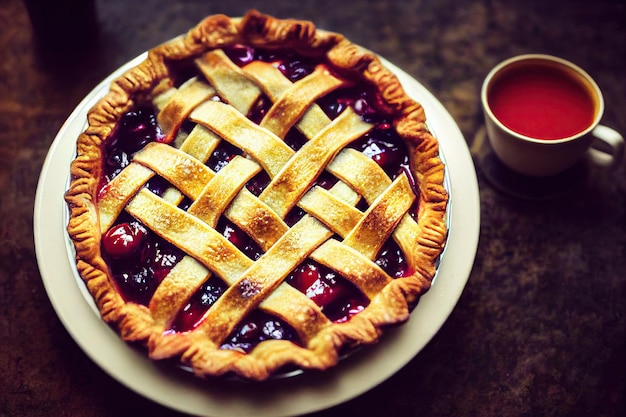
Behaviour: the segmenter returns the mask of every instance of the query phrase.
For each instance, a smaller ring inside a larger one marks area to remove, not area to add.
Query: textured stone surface
[[[313,1],[274,1],[260,2],[256,7],[269,14],[313,20],[319,27],[344,33],[347,37],[383,55],[427,86],[453,115],[474,155],[479,178],[482,222],[478,253],[467,287],[448,321],[425,349],[390,379],[360,397],[314,416],[620,416],[625,414],[626,200],[626,163],[613,173],[593,168],[562,197],[543,201],[519,200],[497,190],[486,176],[487,147],[479,99],[480,83],[491,67],[509,56],[530,52],[552,53],[574,61],[595,77],[605,94],[606,108],[604,123],[626,133],[626,4],[620,0],[579,1],[499,0]],[[71,37],[72,19],[48,14],[47,24],[64,26],[76,45],[55,50],[51,32],[37,43],[24,4],[17,0],[0,1],[0,318],[0,416],[174,416],[179,415],[135,394],[108,376],[82,352],[65,330],[48,301],[37,267],[33,241],[32,214],[38,174],[57,131],[81,98],[114,69],[145,50],[183,32],[208,13],[242,14],[251,6],[247,1],[96,1],[95,7],[96,34]]]

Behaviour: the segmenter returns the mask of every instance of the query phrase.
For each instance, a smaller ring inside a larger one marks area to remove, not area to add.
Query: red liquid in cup
[[[570,71],[554,67],[535,64],[515,67],[493,80],[488,92],[489,107],[497,119],[508,128],[522,135],[536,139],[551,140],[566,138],[582,132],[592,124],[596,114],[596,106],[591,92],[582,79]]]

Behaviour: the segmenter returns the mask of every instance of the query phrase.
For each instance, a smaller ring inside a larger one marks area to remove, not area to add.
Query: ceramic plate
[[[237,381],[203,381],[176,367],[152,362],[141,352],[127,345],[100,319],[94,304],[77,274],[73,260],[73,251],[65,231],[68,216],[63,196],[68,186],[69,168],[75,152],[76,139],[85,127],[87,112],[106,92],[111,81],[146,58],[144,53],[117,70],[94,89],[76,108],[61,128],[50,149],[42,170],[37,190],[34,215],[34,229],[37,259],[46,291],[58,316],[76,342],[95,363],[120,382],[136,392],[162,405],[185,413],[210,417],[241,415],[253,415],[257,417],[277,417],[310,413],[331,407],[364,393],[385,380],[409,362],[433,337],[448,317],[456,304],[468,279],[474,260],[479,234],[479,198],[475,169],[463,136],[452,118],[439,101],[417,81],[388,61],[383,60],[397,75],[410,95],[424,106],[430,128],[439,139],[443,156],[447,166],[447,178],[451,199],[449,210],[450,233],[434,284],[428,293],[423,296],[408,322],[387,332],[378,344],[361,349],[340,362],[338,366],[320,373],[307,372],[290,378],[280,378],[256,384]]]

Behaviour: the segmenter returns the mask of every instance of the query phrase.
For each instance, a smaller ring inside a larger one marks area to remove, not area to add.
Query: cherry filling
[[[107,140],[107,144],[103,166],[104,175],[102,179],[101,188],[103,187],[123,169],[130,163],[133,154],[143,148],[147,143],[161,140],[165,137],[157,123],[155,113],[153,109],[147,107],[143,107],[128,112],[122,115],[115,128]]]
[[[239,350],[248,353],[254,346],[262,341],[271,339],[297,341],[297,334],[293,328],[283,321],[259,310],[254,310],[239,324],[221,347],[225,349]],[[190,301],[178,314],[171,327],[171,331],[180,332],[192,330],[201,323],[205,314],[208,310],[227,289],[226,283],[212,275],[192,297]]]
[[[343,322],[347,321],[354,315],[362,311],[370,301],[352,284],[332,270],[311,260],[307,260],[296,269],[286,280],[291,285],[302,292],[310,299],[320,306],[323,313],[333,322]]]
[[[126,300],[147,305],[160,282],[184,255],[180,250],[155,235],[138,221],[123,213],[115,224],[102,238],[102,252],[122,295]],[[417,195],[415,180],[409,168],[408,150],[387,118],[378,94],[362,85],[355,85],[347,88],[341,88],[318,100],[318,104],[332,120],[349,106],[366,121],[374,124],[374,129],[350,145],[373,159],[393,178],[405,172]],[[345,322],[365,308],[370,302],[355,286],[332,270],[311,260],[306,260],[286,278],[286,282],[306,295],[319,306],[324,314],[333,322]],[[100,194],[104,191],[110,181],[131,162],[133,154],[152,141],[160,141],[165,137],[157,124],[154,109],[141,107],[123,115],[106,143]],[[255,309],[226,339],[222,347],[247,352],[263,340],[276,339],[297,341],[297,334],[285,321]],[[292,81],[296,81],[313,72],[318,62],[295,55],[281,55],[244,46],[229,47],[224,51],[236,64],[243,66],[254,60],[271,62]],[[178,314],[171,327],[171,331],[180,332],[190,331],[200,324],[208,310],[227,288],[221,279],[212,275]],[[402,251],[390,238],[385,244],[375,262],[392,277],[404,277],[413,274]],[[221,217],[216,229],[251,259],[255,260],[263,256],[263,251],[248,235],[227,219]],[[242,152],[224,140],[215,150],[206,165],[216,172],[226,166],[233,157]],[[258,196],[269,183],[269,178],[263,170],[245,185],[248,190]],[[259,123],[272,105],[266,97],[262,97],[248,116],[252,121]],[[284,141],[293,149],[298,150],[307,140],[297,129],[290,129]],[[145,186],[159,196],[172,185],[157,175]],[[296,206],[285,218],[286,224],[293,225],[307,213]],[[328,189],[338,180],[331,175],[324,172],[315,184]],[[184,210],[191,203],[185,199],[179,206]],[[365,210],[368,204],[362,202],[358,208]]]
[[[252,311],[237,327],[221,346],[222,349],[228,349],[249,352],[259,343],[266,340],[286,340],[298,343],[298,336],[294,329],[285,322],[269,314],[257,309]]]
[[[227,286],[222,280],[215,276],[211,276],[193,296],[189,302],[177,315],[171,327],[172,331],[188,331],[193,329],[201,323],[205,313],[226,290]]]
[[[414,272],[408,263],[403,251],[399,247],[393,239],[389,239],[383,246],[375,262],[377,264],[389,275],[394,278],[406,277],[412,275]]]
[[[217,224],[216,229],[247,256],[253,260],[257,260],[262,256],[263,252],[259,245],[255,242],[244,232],[233,223],[222,216]]]
[[[118,221],[102,238],[102,251],[111,273],[122,295],[126,300],[147,305],[159,284],[184,255],[180,250],[152,233],[142,224],[126,215],[122,215]]]
[[[241,154],[240,150],[229,143],[225,141],[221,141],[215,150],[214,150],[206,164],[210,168],[215,172],[217,172],[227,165],[235,156]]]

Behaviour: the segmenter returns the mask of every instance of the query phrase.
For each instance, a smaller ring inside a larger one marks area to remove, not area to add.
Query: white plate
[[[34,230],[37,259],[45,288],[58,316],[76,342],[94,362],[124,385],[142,395],[167,407],[190,414],[212,417],[239,415],[269,416],[276,417],[310,413],[334,406],[362,394],[385,380],[409,362],[431,339],[446,320],[456,304],[468,279],[473,264],[478,242],[480,214],[478,188],[474,166],[464,139],[453,119],[437,99],[412,77],[387,61],[383,60],[398,76],[410,95],[424,105],[429,126],[438,138],[447,164],[448,184],[452,198],[449,212],[450,230],[447,246],[441,262],[435,284],[421,299],[407,324],[389,330],[377,345],[364,348],[344,360],[337,367],[322,373],[305,373],[295,377],[256,383],[229,381],[202,381],[181,370],[155,363],[122,341],[94,312],[93,303],[77,275],[65,231],[67,212],[63,196],[67,187],[70,163],[74,155],[77,135],[84,129],[87,111],[104,95],[113,79],[145,58],[145,53],[118,69],[100,84],[79,104],[61,128],[50,149],[42,170],[37,190],[34,215]]]

